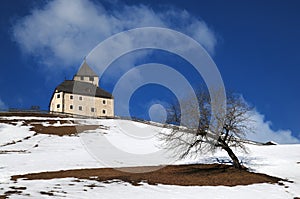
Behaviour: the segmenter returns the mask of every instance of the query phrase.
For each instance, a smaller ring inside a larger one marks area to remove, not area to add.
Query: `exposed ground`
[[[94,130],[100,127],[99,125],[89,125],[71,126],[59,126],[61,127],[47,126],[47,127],[40,124],[31,124],[29,125],[34,126],[30,129],[32,130],[39,134],[57,135],[60,136],[71,135],[75,135],[76,133],[80,133],[84,131],[90,130]]]
[[[55,118],[59,117],[61,118],[65,118],[70,117],[65,115],[59,114],[51,114],[44,112],[46,113],[42,112],[0,112],[0,117],[12,117],[10,116],[17,117],[15,116],[20,117],[50,117]]]
[[[2,116],[7,117],[15,116],[20,117],[46,117],[50,119],[46,120],[37,120],[39,119],[22,120],[22,126],[31,126],[30,130],[34,131],[38,134],[59,135],[57,136],[73,135],[89,130],[94,130],[98,128],[106,129],[104,128],[106,127],[99,125],[76,125],[72,119],[66,120],[62,118],[66,118],[66,116],[62,115],[53,114],[41,113],[25,113],[21,112],[15,113],[1,113],[0,111],[0,117]],[[11,124],[15,125],[18,122],[20,122],[20,119],[6,119],[0,118],[0,124],[1,123]],[[54,126],[52,125],[57,123],[62,124],[69,124],[66,126]],[[47,122],[47,126],[41,124],[44,122]]]
[[[106,182],[114,180],[118,180],[130,183],[134,185],[140,185],[141,182],[145,182],[152,185],[159,184],[173,185],[190,186],[216,186],[221,185],[225,186],[248,185],[258,183],[277,183],[283,179],[281,179],[263,174],[255,173],[244,170],[238,170],[229,165],[213,164],[196,164],[192,165],[169,165],[161,168],[157,167],[130,167],[125,169],[130,172],[124,172],[120,170],[111,168],[90,169],[68,170],[64,171],[46,172],[12,176],[11,180],[16,180],[20,178],[24,179],[33,180],[45,179],[64,178],[72,177],[80,179],[91,179],[102,182]],[[145,173],[136,173],[146,170],[158,168],[158,170]]]

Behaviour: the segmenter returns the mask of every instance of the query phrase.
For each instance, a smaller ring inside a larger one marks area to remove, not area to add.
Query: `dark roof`
[[[113,98],[112,94],[98,87],[93,84],[85,82],[70,80],[66,80],[56,87],[56,88],[59,92],[64,91],[62,92],[77,94],[88,96],[93,96],[105,98]]]
[[[76,75],[77,76],[87,76],[94,77],[98,77],[98,76],[90,67],[86,62],[86,60],[84,60],[84,61],[80,67]]]

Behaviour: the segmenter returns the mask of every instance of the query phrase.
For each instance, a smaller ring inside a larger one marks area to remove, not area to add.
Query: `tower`
[[[86,62],[86,59],[84,59],[84,60],[77,73],[77,74],[74,75],[73,80],[78,81],[84,82],[91,83],[98,87],[99,87],[99,77],[90,67]]]

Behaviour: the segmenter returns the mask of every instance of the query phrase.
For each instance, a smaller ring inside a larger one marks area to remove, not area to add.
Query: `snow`
[[[21,140],[29,136],[31,136],[35,133],[29,131],[29,127],[20,126],[21,124],[22,123],[17,123],[17,125],[12,125],[4,124],[0,123],[0,146],[3,146],[19,140]]]
[[[160,149],[156,146],[157,141],[158,143],[156,136],[155,138],[156,132],[160,131],[158,127],[146,125],[141,123],[124,120],[116,121],[110,120],[112,121],[107,121],[103,123],[106,126],[111,126],[110,131],[115,132],[112,134],[103,135],[108,139],[108,141],[120,150],[122,150],[128,153],[144,154],[153,153]],[[126,140],[126,142],[123,141]]]
[[[67,126],[76,126],[76,124],[72,123],[63,123],[62,125],[60,121],[57,121],[57,122],[53,124],[49,124],[49,122],[43,122],[38,124],[41,124],[46,127],[52,126],[56,127]]]
[[[66,178],[64,179],[40,180],[27,181],[25,180],[18,181],[18,186],[28,188],[20,195],[15,195],[11,198],[30,198],[25,194],[29,194],[33,198],[41,198],[40,192],[52,192],[56,198],[62,198],[83,199],[98,198],[113,199],[117,198],[122,199],[130,199],[134,198],[136,199],[171,198],[175,199],[212,198],[227,199],[238,198],[253,199],[251,198],[262,199],[268,198],[277,199],[290,198],[290,194],[284,191],[280,187],[268,184],[230,187],[221,186],[215,187],[197,187],[161,185],[153,186],[144,183],[142,186],[133,186],[127,183],[119,182],[108,184],[90,180],[82,180],[79,182],[74,182],[75,178]],[[52,196],[46,197],[42,195],[46,198],[55,198]]]
[[[90,119],[82,120],[76,119],[77,123],[108,126],[108,130],[98,129],[82,133],[78,136],[61,136],[36,134],[26,126],[21,126],[22,122],[18,122],[14,125],[8,124],[0,124],[0,195],[13,187],[27,187],[20,195],[14,194],[9,198],[118,198],[212,198],[291,198],[300,196],[300,144],[263,146],[247,144],[250,153],[246,154],[237,151],[239,157],[246,166],[250,167],[253,171],[263,173],[293,181],[295,183],[283,182],[287,187],[276,184],[258,184],[232,187],[218,186],[213,187],[205,186],[192,186],[188,187],[165,185],[149,185],[135,186],[122,182],[116,182],[108,184],[90,180],[74,181],[74,178],[43,180],[25,180],[19,179],[16,184],[9,179],[12,175],[32,173],[46,171],[53,171],[84,168],[98,168],[112,166],[118,161],[121,166],[134,165],[146,165],[150,163],[134,157],[147,156],[148,153],[155,154],[160,150],[158,141],[155,135],[158,131],[166,130],[161,127],[124,120],[98,120]],[[173,164],[190,163],[214,163],[218,160],[228,161],[228,156],[222,151],[217,151],[214,155],[208,154],[196,160],[188,159],[175,162]],[[43,125],[49,125],[48,120],[75,120],[71,118],[17,117],[8,117],[5,119],[32,120],[44,120]],[[110,157],[110,161],[102,161],[95,153],[93,147]],[[115,149],[111,149],[109,145],[96,145],[100,138],[105,138]],[[41,195],[40,191],[51,192],[54,196]],[[120,159],[120,151],[130,155]],[[57,122],[53,126],[70,125]],[[159,160],[170,163],[166,157]]]

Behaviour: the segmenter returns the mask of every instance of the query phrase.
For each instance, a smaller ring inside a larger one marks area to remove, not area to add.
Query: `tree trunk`
[[[237,157],[229,147],[224,147],[223,149],[227,152],[233,162],[233,166],[238,169],[242,169],[243,168],[240,163]]]
[[[231,149],[227,144],[227,143],[220,138],[219,139],[219,140],[221,143],[222,150],[223,149],[226,151],[233,162],[233,166],[238,169],[243,169],[243,168],[239,161],[237,157]]]

